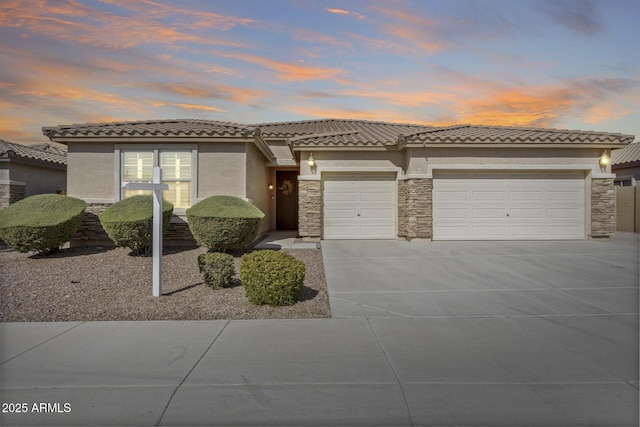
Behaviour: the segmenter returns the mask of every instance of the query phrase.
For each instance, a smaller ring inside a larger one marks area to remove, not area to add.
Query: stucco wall
[[[321,172],[338,171],[354,171],[370,169],[385,170],[391,171],[398,168],[404,168],[405,162],[405,157],[404,153],[397,151],[362,151],[358,152],[346,151],[327,151],[323,152],[313,152],[313,156],[316,162],[316,167],[312,168],[306,163],[310,153],[305,152],[301,154],[300,169],[301,176],[310,176],[317,175],[318,179]]]
[[[243,198],[247,197],[246,191],[245,178],[246,165],[245,144],[240,142],[214,142],[212,143],[202,143],[198,144],[198,185],[197,198],[200,200],[215,195],[230,195]]]
[[[23,164],[13,162],[9,162],[10,177],[11,181],[25,182],[25,197],[27,197],[38,194],[53,193],[66,189],[66,169],[48,168],[35,165]]]
[[[640,165],[630,167],[624,167],[622,168],[618,166],[614,166],[613,172],[615,173],[617,178],[628,178],[633,177],[636,181],[640,181]]]
[[[115,143],[101,142],[91,143],[71,142],[68,145],[67,193],[71,196],[86,199],[94,199],[115,200],[116,183],[115,147]]]
[[[265,232],[271,228],[270,196],[268,186],[270,176],[270,172],[266,166],[266,157],[257,149],[253,143],[246,143],[246,197],[266,215],[262,222],[260,232]]]
[[[467,166],[471,168],[489,168],[496,166],[503,168],[510,166],[519,169],[527,168],[550,169],[576,169],[591,170],[595,173],[601,172],[597,161],[602,149],[592,148],[573,149],[569,148],[483,148],[479,147],[461,148],[436,147],[432,148],[410,148],[410,161],[406,174],[423,174],[425,165],[422,159],[427,158],[428,174],[434,169],[443,168],[455,168]]]

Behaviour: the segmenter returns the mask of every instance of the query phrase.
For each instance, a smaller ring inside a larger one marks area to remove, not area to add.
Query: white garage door
[[[585,239],[585,180],[582,172],[551,172],[442,172],[434,174],[433,203],[433,240],[530,240]]]
[[[324,239],[390,239],[395,238],[396,210],[396,185],[395,174],[364,174],[323,173],[323,207]]]

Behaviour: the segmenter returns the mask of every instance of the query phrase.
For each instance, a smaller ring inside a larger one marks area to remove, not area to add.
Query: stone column
[[[422,178],[415,178],[398,181],[398,233],[399,237],[404,237],[409,240],[413,238],[432,238],[432,179]]]
[[[322,233],[322,203],[321,180],[300,180],[298,185],[299,191],[299,221],[298,232],[304,241],[319,241]]]
[[[614,234],[616,226],[615,209],[615,193],[614,180],[611,178],[597,178],[591,180],[591,237],[608,237]]]

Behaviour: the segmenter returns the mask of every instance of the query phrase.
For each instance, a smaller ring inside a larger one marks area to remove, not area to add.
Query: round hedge
[[[6,242],[11,248],[21,252],[31,252],[50,253],[56,251],[75,234],[82,220],[87,204],[83,201],[69,196],[54,194],[44,194],[31,196],[7,207],[0,211],[0,238]]]
[[[153,234],[153,199],[151,195],[136,195],[122,200],[110,206],[99,215],[99,219],[105,231],[118,247],[128,247],[136,254],[149,254],[152,248]],[[163,222],[162,226],[163,232],[168,228],[173,210],[173,204],[163,199],[162,217]]]
[[[265,304],[273,306],[279,306],[292,305],[299,300],[302,293],[306,269],[304,263],[286,252],[279,252],[271,250],[262,250],[243,255],[241,261],[241,269],[240,278],[248,300],[254,304],[261,305]]]
[[[237,197],[229,196],[212,196],[196,204],[186,211],[189,228],[198,244],[205,247],[214,252],[224,252],[242,249],[249,244],[256,238],[264,213],[253,205]]]

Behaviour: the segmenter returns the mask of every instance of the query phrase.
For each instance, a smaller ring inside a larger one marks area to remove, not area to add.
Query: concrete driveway
[[[402,384],[415,420],[441,425],[638,425],[638,305],[639,259],[637,238],[618,241],[540,242],[467,242],[323,241],[323,253],[333,316],[339,318],[366,318]]]
[[[333,318],[370,317],[505,317],[634,314],[638,312],[639,255],[637,241],[627,239],[619,242],[580,241],[552,242],[479,242],[323,241],[322,246]]]

